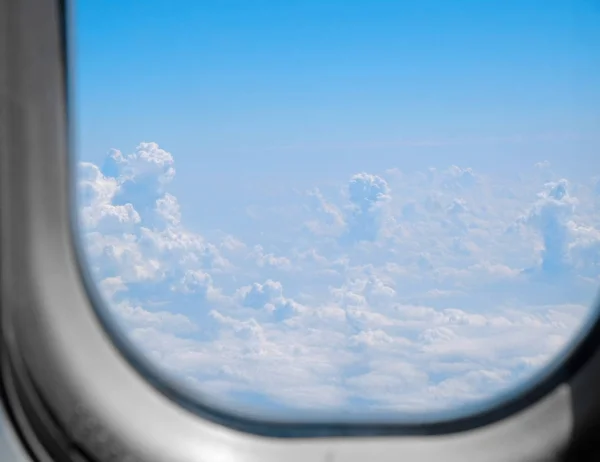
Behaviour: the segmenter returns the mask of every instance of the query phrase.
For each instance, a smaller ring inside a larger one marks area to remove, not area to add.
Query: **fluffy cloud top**
[[[393,168],[381,174],[359,173],[338,185],[338,194],[326,195],[318,184],[305,195],[303,212],[297,215],[261,209],[261,224],[270,230],[268,242],[245,242],[231,230],[222,230],[221,238],[207,239],[201,229],[190,227],[169,187],[175,179],[174,157],[154,143],[141,143],[132,155],[111,150],[103,167],[81,162],[78,180],[80,223],[86,255],[105,300],[105,304],[138,347],[168,372],[226,404],[255,406],[263,412],[288,412],[294,409],[372,411],[439,410],[504,392],[537,372],[573,338],[587,319],[600,277],[600,222],[595,191],[552,175],[546,166],[532,167],[531,178],[487,178],[468,168],[455,167],[408,174]]]
[[[348,194],[351,205],[350,210],[350,216],[348,220],[348,235],[351,240],[363,240],[372,241],[377,239],[383,221],[385,217],[384,212],[384,206],[390,199],[390,189],[387,182],[379,176],[365,173],[360,173],[353,176],[350,180],[348,187]]]
[[[575,210],[576,200],[568,194],[568,180],[562,179],[556,182],[547,183],[544,190],[538,194],[539,199],[529,213],[527,217],[528,222],[538,229],[543,239],[542,266],[542,271],[553,274],[560,273],[568,267],[568,249],[569,235],[568,224]]]

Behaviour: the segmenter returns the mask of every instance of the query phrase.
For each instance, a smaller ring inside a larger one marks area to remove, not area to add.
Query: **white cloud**
[[[359,241],[363,240],[370,241],[375,240],[378,236],[385,217],[384,205],[391,200],[391,191],[385,179],[376,175],[365,173],[360,173],[353,176],[350,180],[348,187],[348,194],[351,205],[347,219],[348,227],[348,237],[353,241]]]
[[[337,237],[342,233],[346,225],[343,214],[337,207],[326,200],[318,188],[308,192],[308,196],[311,200],[311,205],[314,212],[312,218],[304,224],[315,235],[332,236]]]
[[[171,286],[171,290],[189,294],[191,293],[195,294],[199,294],[208,299],[215,299],[219,297],[219,292],[213,285],[212,277],[207,273],[201,270],[186,270],[180,280]]]
[[[176,198],[170,194],[166,194],[162,197],[156,200],[156,206],[157,212],[162,219],[167,223],[171,225],[177,225],[180,223],[181,217],[180,207]]]
[[[263,267],[268,266],[273,267],[284,270],[288,270],[292,268],[291,262],[287,257],[277,256],[272,253],[266,253],[261,245],[256,245],[250,253],[248,257],[255,259],[256,263],[259,267]]]
[[[470,188],[476,185],[478,178],[471,168],[463,168],[453,165],[445,173],[442,184],[444,188],[461,190]]]
[[[125,226],[139,223],[141,219],[131,203],[116,205],[111,202],[120,189],[120,183],[114,178],[108,178],[103,175],[98,167],[89,163],[81,163],[79,170],[79,199],[81,204],[79,213],[80,221],[84,228],[101,230],[106,233],[116,229],[120,232],[126,230]]]
[[[144,309],[138,306],[132,306],[125,302],[113,304],[117,316],[126,323],[137,328],[142,327],[149,327],[156,328],[170,332],[177,333],[185,333],[197,330],[197,326],[188,318],[180,314],[173,313],[166,311],[160,311],[152,312]]]
[[[260,218],[253,224],[269,230],[267,242],[245,242],[229,230],[222,230],[211,240],[188,224],[177,199],[169,189],[176,171],[173,156],[154,143],[141,143],[130,156],[113,150],[102,170],[93,164],[81,163],[79,176],[80,218],[86,254],[104,298],[138,347],[163,367],[192,386],[223,399],[252,405],[252,396],[267,400],[271,410],[279,408],[436,409],[455,406],[505,390],[541,368],[573,337],[589,314],[589,305],[600,281],[600,220],[594,217],[594,199],[589,184],[585,187],[565,180],[547,181],[534,172],[532,178],[492,179],[462,167],[411,173],[390,170],[385,178],[373,173],[356,173],[347,184],[338,184],[339,197],[314,187],[297,217],[289,210],[267,223],[268,214],[256,205]],[[556,271],[571,275],[557,284]]]
[[[254,308],[263,308],[266,304],[283,298],[283,289],[281,283],[272,280],[268,280],[263,284],[257,283],[241,288],[238,292],[242,299],[243,306],[248,306]]]
[[[541,257],[542,270],[547,273],[561,273],[568,264],[568,246],[569,236],[567,224],[573,213],[577,200],[570,196],[568,189],[569,185],[567,180],[562,179],[557,182],[547,183],[543,191],[538,194],[539,199],[530,210],[526,218],[527,222],[540,231],[543,241],[543,249]]]
[[[112,150],[103,169],[110,175],[118,179],[122,182],[130,181],[134,180],[138,183],[145,180],[155,184],[160,188],[164,186],[175,177],[174,160],[170,153],[160,148],[157,143],[151,142],[142,142],[137,147],[134,153],[125,156],[118,150]],[[154,189],[153,193],[158,192]]]

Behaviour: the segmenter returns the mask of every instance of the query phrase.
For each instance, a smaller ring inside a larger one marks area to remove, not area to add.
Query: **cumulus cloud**
[[[187,270],[183,275],[180,280],[171,286],[171,290],[175,291],[179,291],[183,293],[189,293],[200,294],[204,297],[214,299],[218,292],[214,287],[212,277],[207,273],[201,270]]]
[[[162,197],[158,198],[156,202],[156,210],[159,216],[168,224],[173,225],[177,225],[180,223],[181,215],[180,208],[176,197],[172,195],[167,193]]]
[[[258,310],[262,310],[280,321],[291,317],[302,312],[304,308],[302,305],[291,299],[284,297],[282,283],[275,281],[269,279],[262,283],[256,283],[240,288],[235,295],[240,301],[242,306],[248,307]]]
[[[151,191],[147,191],[148,187],[144,187],[145,191],[154,194],[158,193],[175,177],[174,161],[173,157],[170,153],[159,147],[157,143],[153,142],[142,142],[136,148],[134,153],[124,156],[120,150],[112,149],[104,165],[103,170],[106,174],[119,179],[123,182],[134,181],[139,185],[149,186],[154,185]]]
[[[384,206],[390,199],[391,192],[387,182],[381,177],[376,175],[365,173],[360,173],[353,176],[350,180],[348,187],[348,194],[351,205],[348,220],[348,237],[352,240],[364,240],[371,241],[376,239],[380,230],[384,216]]]
[[[264,266],[272,267],[284,270],[288,270],[292,268],[290,260],[286,257],[281,256],[277,256],[272,253],[265,252],[261,245],[256,245],[253,249],[249,254],[249,257],[255,259],[256,263],[259,267],[266,267]]]
[[[242,288],[239,292],[241,296],[243,305],[255,308],[262,308],[267,304],[283,298],[283,291],[281,283],[271,280],[267,280],[264,284],[256,283],[246,287]]]
[[[586,189],[564,179],[549,181],[532,166],[531,178],[488,178],[467,167],[453,167],[410,173],[391,168],[386,177],[364,172],[338,183],[339,196],[316,184],[303,199],[302,214],[282,213],[269,223],[265,211],[253,225],[268,228],[268,240],[253,242],[226,228],[210,235],[187,221],[170,186],[175,179],[175,158],[156,143],[141,143],[131,155],[112,150],[102,168],[88,162],[79,165],[78,189],[80,228],[86,258],[108,307],[136,345],[167,372],[225,404],[256,406],[264,413],[294,409],[371,411],[438,410],[491,396],[533,375],[568,343],[588,317],[600,274],[600,222],[593,213],[595,201],[588,182]],[[569,274],[558,284],[556,274]]]
[[[78,191],[80,203],[79,218],[84,228],[93,229],[100,229],[104,232],[115,230],[122,232],[127,228],[123,225],[134,225],[141,221],[140,216],[131,203],[117,205],[113,203],[115,196],[119,191],[121,186],[118,179],[104,176],[98,167],[90,163],[80,163],[78,177]]]
[[[476,185],[478,179],[472,168],[463,168],[453,165],[444,173],[442,184],[444,188],[461,190],[471,188]]]
[[[346,225],[343,213],[334,205],[326,200],[320,190],[317,188],[308,192],[308,196],[311,200],[312,209],[314,213],[310,220],[304,224],[313,234],[328,236],[339,236],[343,231]]]
[[[526,218],[527,222],[538,229],[543,239],[543,248],[541,258],[541,270],[550,274],[562,273],[568,266],[568,256],[567,252],[569,238],[568,223],[573,214],[577,200],[570,196],[568,189],[568,180],[562,179],[557,182],[547,183],[543,191],[538,194],[538,200],[529,212]]]
[[[137,328],[142,327],[150,327],[163,329],[175,333],[186,333],[190,331],[194,331],[198,328],[190,319],[183,315],[166,311],[162,311],[150,312],[138,306],[132,306],[126,303],[117,303],[113,305],[118,317],[126,323]]]
[[[175,176],[174,159],[170,153],[159,147],[157,143],[151,142],[142,142],[136,148],[135,153],[124,155],[118,150],[112,150],[107,158],[102,170],[104,174],[116,179],[120,186],[119,191],[115,198],[117,204],[125,202],[131,203],[136,209],[140,211],[154,206],[156,200],[164,193],[167,186]]]

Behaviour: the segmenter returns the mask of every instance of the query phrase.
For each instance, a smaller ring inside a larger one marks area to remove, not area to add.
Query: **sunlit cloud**
[[[549,180],[538,172],[550,167],[544,163],[531,166],[531,178],[488,178],[466,165],[408,173],[391,166],[386,172],[359,172],[337,185],[339,195],[327,195],[318,183],[303,197],[303,215],[265,213],[258,202],[252,209],[263,214],[252,225],[269,227],[269,241],[245,241],[232,229],[221,229],[219,237],[210,239],[189,224],[170,186],[176,181],[174,156],[155,143],[141,143],[131,155],[111,150],[102,168],[90,163],[80,163],[78,181],[79,213],[84,252],[107,306],[135,344],[153,360],[186,383],[230,401],[241,400],[243,396],[263,396],[271,408],[338,409],[356,405],[375,410],[440,409],[483,398],[513,386],[545,365],[574,335],[588,316],[600,273],[600,223],[591,212],[597,204],[589,182],[585,188],[566,179]],[[557,283],[556,275],[570,275]]]

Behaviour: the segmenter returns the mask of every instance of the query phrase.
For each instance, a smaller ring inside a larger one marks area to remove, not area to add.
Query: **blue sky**
[[[597,288],[600,241],[599,133],[600,8],[593,1],[309,1],[77,2],[74,18],[74,104],[81,226],[89,259],[109,306],[140,348],[192,386],[233,403],[244,403],[266,412],[357,408],[362,412],[443,409],[486,398],[525,379],[547,362],[581,326]]]

